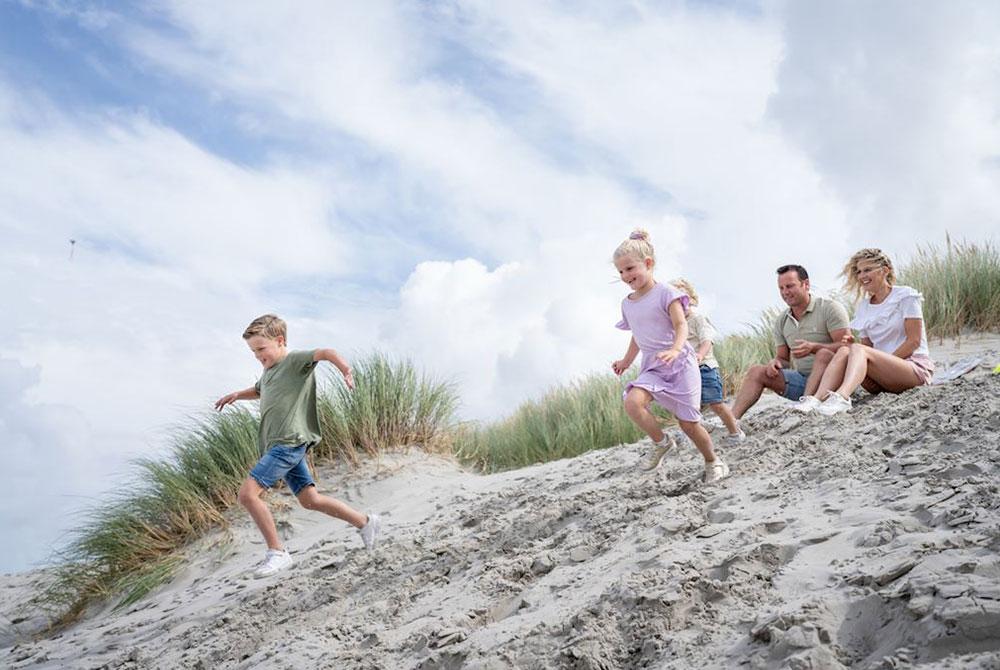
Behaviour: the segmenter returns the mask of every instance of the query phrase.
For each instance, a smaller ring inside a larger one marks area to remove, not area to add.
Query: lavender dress
[[[689,297],[684,293],[668,285],[657,283],[649,292],[636,300],[625,298],[622,302],[622,319],[615,327],[624,330],[630,330],[642,354],[640,373],[636,380],[627,384],[623,396],[635,386],[648,391],[656,402],[681,420],[690,421],[700,421],[701,378],[694,350],[686,341],[677,358],[667,365],[655,357],[657,353],[673,346],[675,333],[668,311],[668,306],[675,300],[680,300],[686,314],[688,310]]]

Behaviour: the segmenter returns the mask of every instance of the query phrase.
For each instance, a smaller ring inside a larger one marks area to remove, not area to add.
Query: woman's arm
[[[894,356],[904,359],[908,359],[920,345],[922,329],[922,319],[914,318],[908,318],[904,319],[905,340],[893,353]]]

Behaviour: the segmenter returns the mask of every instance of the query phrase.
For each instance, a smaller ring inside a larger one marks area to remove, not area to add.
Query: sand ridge
[[[365,552],[352,528],[285,503],[277,516],[296,565],[278,578],[255,580],[247,576],[263,550],[254,530],[238,511],[230,530],[204,539],[188,550],[189,566],[175,581],[123,613],[104,608],[55,637],[21,642],[0,650],[0,664],[13,668],[590,668],[999,668],[1000,657],[1000,376],[988,374],[997,352],[982,346],[985,363],[958,381],[895,395],[864,397],[850,414],[830,418],[798,415],[772,399],[746,418],[747,444],[720,450],[734,476],[716,485],[701,484],[698,453],[686,442],[652,475],[637,470],[648,441],[486,477],[468,473],[449,460],[415,452],[387,457],[356,472],[323,471],[320,487],[361,507],[372,505],[385,512],[387,534],[375,552]]]

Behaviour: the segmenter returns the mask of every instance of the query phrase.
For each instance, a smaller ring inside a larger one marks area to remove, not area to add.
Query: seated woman
[[[848,291],[860,296],[868,294],[860,301],[851,327],[859,331],[860,342],[838,350],[823,374],[816,396],[817,411],[828,416],[849,410],[852,406],[850,395],[860,385],[873,394],[883,391],[898,393],[931,382],[934,366],[929,354],[921,307],[922,294],[909,287],[895,285],[895,274],[891,261],[881,250],[868,248],[855,253],[845,267],[843,273]]]

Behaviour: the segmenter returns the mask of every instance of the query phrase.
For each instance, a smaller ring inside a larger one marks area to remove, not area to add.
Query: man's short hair
[[[275,315],[271,314],[267,314],[253,320],[243,334],[243,339],[248,339],[254,336],[260,335],[269,339],[275,339],[281,337],[287,340],[287,329],[286,324],[282,319]]]
[[[803,266],[795,264],[786,264],[788,265],[783,265],[777,268],[777,274],[780,275],[791,271],[795,271],[801,282],[809,278],[807,271]]]

